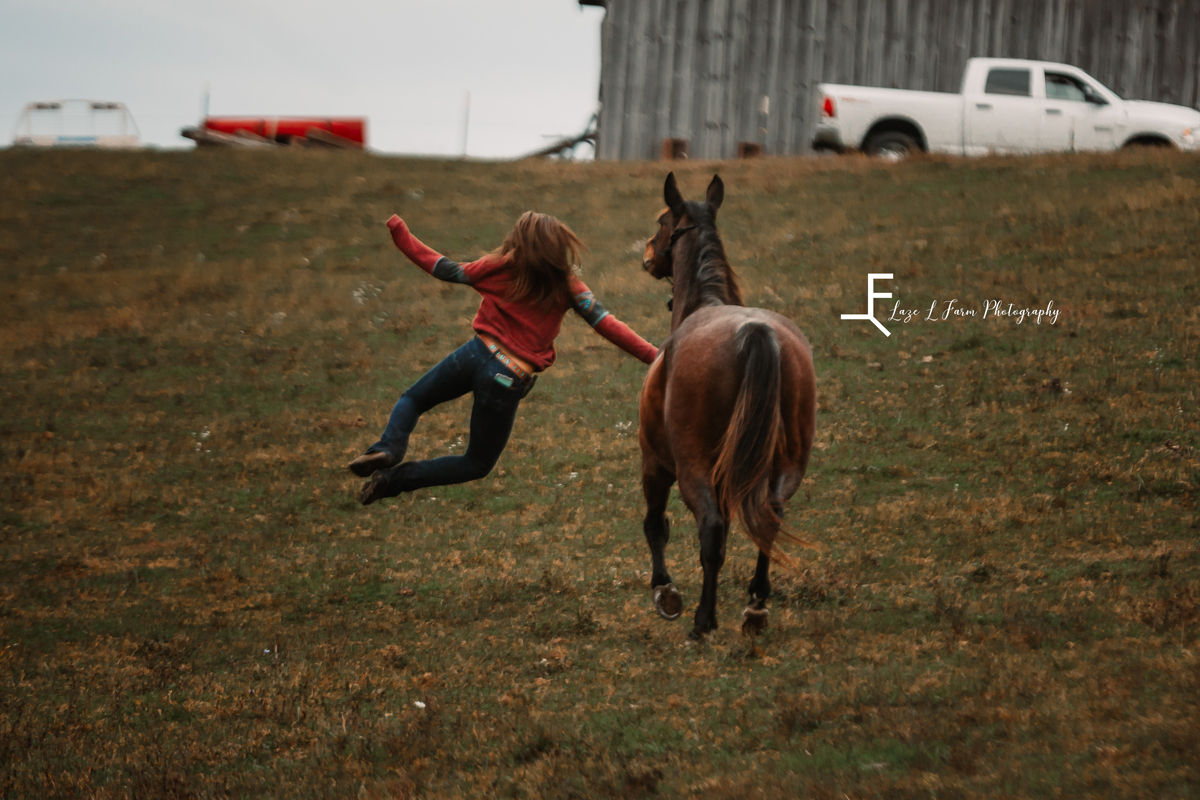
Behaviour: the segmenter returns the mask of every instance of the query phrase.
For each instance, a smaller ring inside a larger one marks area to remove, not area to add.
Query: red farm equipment
[[[366,120],[361,118],[278,117],[206,117],[198,128],[184,128],[180,135],[194,140],[200,145],[267,147],[292,145],[362,149],[366,147]]]

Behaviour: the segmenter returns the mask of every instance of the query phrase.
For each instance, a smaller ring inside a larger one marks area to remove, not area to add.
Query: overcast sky
[[[77,98],[123,102],[130,108],[145,143],[168,147],[191,147],[178,130],[199,120],[206,85],[210,91],[210,115],[367,116],[369,146],[383,152],[460,155],[465,93],[470,92],[468,156],[505,157],[527,153],[550,141],[547,136],[581,133],[596,106],[599,82],[599,38],[604,9],[579,6],[576,0],[343,0],[339,2],[231,0],[0,0],[0,147],[9,144],[22,109],[27,102]]]

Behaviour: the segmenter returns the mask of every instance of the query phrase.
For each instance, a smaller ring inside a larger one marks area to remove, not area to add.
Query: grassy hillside
[[[771,629],[753,642],[737,632],[754,553],[740,532],[732,537],[720,595],[721,628],[703,645],[685,641],[700,586],[694,524],[676,497],[669,559],[688,608],[681,622],[660,621],[650,603],[636,432],[636,397],[644,369],[570,317],[559,340],[560,359],[523,405],[509,449],[488,479],[359,508],[346,462],[374,440],[399,392],[468,336],[477,295],[430,279],[395,251],[381,222],[397,211],[431,247],[464,261],[494,247],[523,209],[547,211],[569,222],[589,246],[583,277],[611,311],[654,342],[668,333],[667,288],[640,272],[640,248],[660,207],[664,164],[484,164],[306,152],[95,153],[0,151],[0,793],[5,796],[700,797],[1195,796],[1200,790],[1199,314],[1200,160],[1173,154],[964,161],[773,160],[676,166],[685,196],[698,197],[718,167],[728,190],[718,222],[751,302],[793,317],[812,341],[819,380],[818,444],[807,480],[787,509],[790,523],[825,550],[800,552],[795,574],[776,571]],[[461,400],[424,417],[409,453],[417,458],[463,448],[469,404]],[[894,273],[876,313],[893,335],[839,316],[865,310],[868,272]],[[1051,320],[981,314],[989,300],[1003,308],[1059,310]],[[908,322],[888,321],[894,305],[916,312]]]

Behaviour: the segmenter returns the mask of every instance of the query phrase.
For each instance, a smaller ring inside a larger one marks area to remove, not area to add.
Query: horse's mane
[[[743,305],[743,297],[735,275],[727,259],[722,242],[712,219],[706,215],[690,213],[693,219],[698,219],[694,248],[696,253],[696,266],[689,292],[697,299],[696,306],[711,305]]]

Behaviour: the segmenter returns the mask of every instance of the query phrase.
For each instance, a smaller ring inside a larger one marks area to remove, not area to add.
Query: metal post
[[[465,94],[463,122],[462,137],[462,156],[464,159],[467,155],[470,105],[470,91],[468,90]]]

